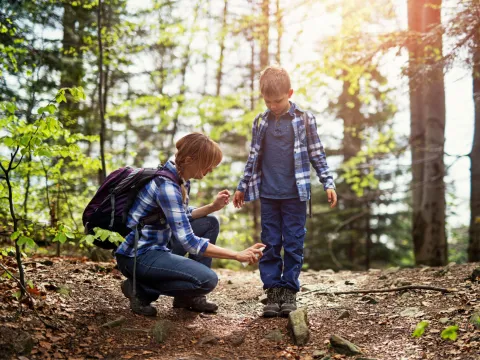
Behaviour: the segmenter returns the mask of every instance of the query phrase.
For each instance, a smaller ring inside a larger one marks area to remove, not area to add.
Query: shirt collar
[[[291,117],[295,117],[295,111],[297,110],[303,113],[303,109],[302,111],[294,102],[290,101],[289,100],[290,106],[290,107],[288,111],[284,114],[288,113]],[[263,113],[262,117],[268,119],[271,114],[273,114],[270,109],[268,109]]]

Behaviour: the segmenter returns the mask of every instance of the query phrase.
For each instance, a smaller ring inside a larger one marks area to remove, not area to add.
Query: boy
[[[234,196],[233,204],[237,208],[243,207],[244,201],[251,201],[260,198],[261,206],[261,239],[266,246],[259,264],[261,278],[267,293],[267,303],[263,311],[264,317],[285,316],[296,309],[296,294],[300,289],[299,277],[303,262],[303,248],[306,229],[306,204],[310,196],[310,163],[312,164],[327,193],[327,197],[331,208],[335,207],[337,200],[333,178],[329,172],[324,149],[317,133],[316,121],[313,115],[302,110],[294,103],[289,101],[293,93],[288,73],[284,68],[277,66],[269,66],[260,75],[260,88],[267,110],[257,116],[254,120],[250,153],[245,168],[243,177],[240,181]],[[282,245],[284,250],[284,258],[282,261],[281,252]]]

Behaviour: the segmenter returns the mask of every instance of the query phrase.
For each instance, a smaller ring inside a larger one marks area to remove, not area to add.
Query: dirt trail
[[[294,346],[287,329],[287,318],[263,319],[261,315],[262,304],[258,301],[263,293],[257,270],[237,272],[219,269],[220,284],[209,298],[219,304],[219,312],[215,315],[198,314],[181,309],[172,309],[172,298],[162,297],[155,303],[159,315],[155,318],[146,318],[130,313],[128,303],[120,291],[121,274],[114,267],[114,263],[96,263],[74,258],[33,258],[26,264],[27,278],[32,280],[35,287],[31,291],[40,315],[46,322],[56,324],[59,329],[48,329],[24,303],[22,316],[15,316],[19,306],[12,294],[15,288],[13,280],[0,279],[0,334],[15,334],[15,341],[20,341],[24,335],[33,338],[33,350],[22,357],[3,355],[0,349],[0,358],[27,359],[262,359],[329,359],[350,358],[336,353],[327,345],[332,334],[340,335],[360,347],[364,354],[350,359],[366,358],[382,360],[401,359],[480,359],[480,331],[467,321],[480,304],[480,284],[465,280],[479,264],[456,265],[445,268],[372,270],[368,272],[307,271],[302,273],[301,280],[304,292],[317,289],[328,291],[350,290],[419,284],[458,289],[456,293],[448,294],[421,290],[364,295],[316,296],[314,292],[299,296],[299,306],[307,308],[311,334],[309,343],[303,347]],[[156,344],[149,330],[158,320],[171,320],[174,329],[162,345]],[[440,332],[449,325],[459,326],[457,341],[442,340]],[[421,320],[430,321],[422,338],[412,338],[412,332]],[[111,328],[101,328],[102,324],[122,317],[127,318],[121,325]],[[271,340],[276,329],[282,334],[281,339]],[[10,261],[11,270],[16,271]]]

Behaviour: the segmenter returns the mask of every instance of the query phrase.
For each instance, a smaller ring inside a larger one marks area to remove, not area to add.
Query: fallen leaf
[[[39,344],[41,347],[46,349],[49,350],[51,349],[51,343],[49,343],[45,341],[40,341]]]

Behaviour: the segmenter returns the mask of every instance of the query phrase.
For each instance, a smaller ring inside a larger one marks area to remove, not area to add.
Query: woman
[[[180,180],[176,182],[164,177],[157,177],[151,181],[139,192],[127,218],[127,226],[133,230],[143,217],[161,209],[165,215],[166,223],[155,225],[145,225],[140,232],[137,247],[137,257],[135,266],[135,231],[130,233],[116,251],[116,257],[119,269],[128,278],[122,284],[122,291],[126,297],[130,299],[130,306],[133,312],[148,316],[156,316],[156,309],[150,304],[161,295],[174,296],[173,306],[203,312],[216,312],[217,305],[206,300],[206,295],[216,287],[218,280],[216,273],[210,269],[212,258],[233,259],[241,262],[256,263],[262,255],[263,244],[257,244],[240,252],[223,248],[215,245],[219,230],[218,220],[210,214],[221,209],[230,202],[230,194],[228,190],[220,191],[213,203],[196,209],[188,206],[190,185],[190,179],[201,179],[215,168],[222,159],[222,153],[217,143],[201,133],[191,133],[180,139],[176,144],[177,151],[174,161],[168,161],[164,167]],[[133,278],[135,272],[136,291],[133,291]],[[183,256],[188,252],[189,258]]]

